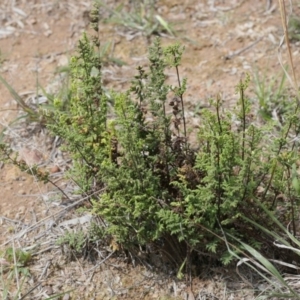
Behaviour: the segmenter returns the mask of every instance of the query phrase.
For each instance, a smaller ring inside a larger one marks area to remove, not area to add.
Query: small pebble
[[[49,286],[45,286],[45,291],[47,295],[52,295],[53,294],[53,290],[51,286],[47,285]]]
[[[52,173],[56,173],[60,171],[60,168],[56,165],[52,167],[51,166],[50,173],[54,174]]]
[[[69,294],[65,294],[62,299],[63,300],[69,300],[70,299],[70,295]]]

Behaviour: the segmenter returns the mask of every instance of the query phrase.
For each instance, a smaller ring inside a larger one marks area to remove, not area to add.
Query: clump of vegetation
[[[291,40],[296,42],[300,40],[300,19],[296,15],[292,15],[289,21],[288,27],[288,31],[289,37]]]
[[[257,71],[254,75],[253,80],[255,84],[255,94],[257,98],[259,107],[258,112],[262,118],[262,119],[267,121],[271,119],[278,121],[278,125],[282,124],[280,120],[293,111],[294,107],[291,107],[292,101],[291,103],[290,97],[291,91],[288,90],[286,86],[286,74],[283,73],[279,75],[276,75],[271,78],[267,77],[266,74],[261,74]]]
[[[251,102],[246,94],[250,79],[248,75],[237,84],[236,91],[240,97],[235,110],[229,111],[224,108],[220,97],[211,100],[211,108],[203,110],[200,127],[197,132],[196,149],[192,144],[189,134],[191,130],[185,117],[184,99],[188,80],[180,77],[180,66],[184,48],[177,44],[163,48],[158,38],[149,48],[149,68],[139,67],[127,92],[111,91],[112,99],[108,99],[102,79],[102,63],[99,38],[95,36],[90,40],[85,33],[79,42],[77,55],[72,57],[70,65],[70,84],[68,108],[64,104],[64,99],[57,97],[53,100],[54,109],[46,115],[49,130],[64,141],[64,148],[73,158],[73,166],[67,174],[78,186],[82,195],[89,196],[92,204],[91,210],[98,218],[101,237],[113,242],[115,250],[124,249],[134,255],[141,250],[158,252],[164,261],[172,264],[179,270],[191,271],[193,265],[206,261],[228,264],[236,257],[248,249],[246,244],[268,256],[282,257],[288,262],[295,258],[282,249],[276,248],[265,229],[274,230],[275,219],[269,217],[271,212],[283,224],[290,225],[289,235],[297,236],[296,216],[299,212],[298,137],[300,130],[298,119],[299,107],[297,99],[292,102],[279,129],[271,118],[266,118],[264,124],[258,124]],[[61,240],[60,244],[67,244],[79,255],[86,242],[84,235],[71,233]],[[166,82],[166,68],[173,68],[177,81],[172,85]],[[97,5],[93,11],[92,26],[98,32]],[[237,245],[231,251],[227,245]],[[282,235],[280,229],[276,236]]]
[[[287,118],[280,132],[274,131],[272,120],[261,126],[256,125],[250,102],[245,93],[251,78],[247,77],[238,84],[237,89],[240,99],[235,111],[228,112],[223,108],[221,99],[211,100],[212,109],[203,111],[197,142],[197,151],[192,148],[188,133],[189,129],[184,115],[184,97],[187,81],[180,77],[179,67],[184,48],[177,44],[163,48],[157,38],[149,49],[149,69],[139,67],[128,92],[112,91],[113,107],[109,106],[102,82],[101,73],[102,62],[99,53],[100,42],[94,36],[91,43],[85,33],[78,46],[78,55],[71,58],[70,110],[62,110],[63,102],[58,98],[54,101],[56,109],[51,116],[50,130],[65,141],[65,148],[73,158],[73,167],[68,174],[78,185],[84,195],[91,195],[92,210],[102,221],[104,234],[126,249],[133,252],[139,247],[158,249],[163,257],[178,267],[184,264],[189,268],[195,260],[206,261],[205,257],[228,264],[233,256],[219,237],[225,235],[228,241],[234,243],[233,236],[266,253],[273,249],[272,242],[250,222],[245,222],[244,216],[266,228],[272,228],[273,223],[259,206],[258,202],[272,211],[284,222],[292,221],[292,231],[296,234],[295,218],[299,197],[291,182],[299,176],[293,171],[297,165],[297,144],[289,144],[289,136],[300,132],[297,120],[298,107],[295,102],[292,113]],[[165,68],[173,68],[177,78],[177,85],[166,84]],[[101,189],[100,196],[92,196]]]
[[[19,267],[26,267],[31,260],[31,253],[28,252],[21,249],[15,249],[11,247],[7,247],[9,248],[6,248],[3,254],[3,258],[7,261],[8,264],[15,264]]]
[[[22,249],[17,249],[13,247],[8,247],[0,252],[0,271],[1,293],[2,299],[16,299],[20,296],[22,288],[26,280],[30,275],[29,271],[28,266],[32,258],[31,253],[27,252]],[[12,292],[13,289],[16,292]],[[17,296],[13,296],[14,293]]]
[[[99,1],[97,5],[99,6],[100,10],[104,16],[108,11],[108,16],[104,17],[105,22],[114,24],[122,26],[131,31],[142,34],[148,38],[152,35],[158,35],[167,34],[171,36],[175,36],[175,32],[170,23],[163,19],[159,14],[155,13],[156,0],[133,0],[135,1],[124,2],[113,8],[110,7],[101,1]]]
[[[68,249],[64,250],[63,248],[63,253],[65,253],[70,259],[75,258],[79,256],[83,256],[83,252],[86,248],[87,250],[86,243],[86,236],[84,232],[83,231],[75,232],[68,232],[70,231],[66,232],[64,236],[60,237],[57,241],[57,244],[63,247],[64,246],[68,247]]]

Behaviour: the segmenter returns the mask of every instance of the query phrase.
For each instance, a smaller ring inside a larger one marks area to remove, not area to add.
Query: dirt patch
[[[176,280],[174,274],[168,276],[155,274],[145,267],[139,266],[135,268],[125,263],[122,258],[113,258],[93,269],[95,263],[80,261],[67,263],[62,256],[61,250],[55,243],[55,237],[68,227],[59,226],[55,228],[51,226],[60,219],[76,219],[72,212],[63,209],[64,200],[54,187],[36,182],[33,177],[20,172],[18,168],[9,165],[1,166],[0,175],[1,196],[0,201],[0,213],[1,227],[0,244],[5,248],[13,242],[18,246],[29,248],[39,244],[45,234],[49,235],[48,241],[36,253],[32,270],[33,277],[26,283],[28,289],[38,283],[35,299],[42,299],[46,296],[75,288],[71,299],[205,299],[216,297],[220,299],[252,299],[255,287],[250,288],[234,274],[225,273],[220,269],[210,270],[208,276],[198,276],[193,281],[192,287],[188,287],[182,282]],[[189,0],[179,4],[174,1],[159,1],[157,12],[173,24],[178,33],[178,38],[161,38],[164,45],[178,40],[186,47],[181,69],[181,76],[188,78],[188,90],[185,97],[188,109],[189,121],[196,126],[199,122],[199,107],[207,104],[209,98],[221,94],[226,106],[233,106],[237,98],[234,88],[246,71],[253,75],[260,70],[271,76],[281,73],[277,50],[282,33],[280,17],[277,2],[271,1],[238,1],[208,1]],[[37,83],[46,88],[60,79],[54,74],[58,67],[67,66],[70,53],[74,50],[83,30],[88,30],[88,12],[91,7],[90,1],[43,1],[4,1],[0,6],[0,44],[1,74],[25,100],[40,93]],[[51,156],[55,141],[48,138],[43,130],[32,130],[24,125],[23,132],[10,124],[18,115],[19,108],[5,87],[0,83],[0,121],[1,127],[7,129],[16,151],[20,151],[23,159],[31,159],[49,170],[57,165],[57,169],[53,174],[53,178],[62,189],[66,190],[70,189],[69,183],[59,180],[68,163],[60,152],[55,157]],[[99,33],[102,41],[111,41],[114,45],[113,56],[124,61],[126,65],[107,64],[104,68],[104,79],[113,88],[122,89],[128,86],[137,65],[146,63],[146,52],[149,42],[145,37],[116,26],[101,24]],[[299,51],[295,43],[292,47],[296,66],[300,60]],[[169,81],[176,80],[175,75],[170,72]],[[111,254],[109,250],[103,254],[103,259]],[[44,225],[41,227],[33,227],[40,222]],[[252,86],[249,94],[254,95]],[[287,61],[283,53],[283,63]],[[33,229],[25,234],[29,227]]]

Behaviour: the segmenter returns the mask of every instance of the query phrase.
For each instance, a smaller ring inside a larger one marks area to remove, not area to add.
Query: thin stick
[[[286,13],[285,4],[283,0],[279,0],[280,10],[282,25],[284,32],[284,36],[287,47],[289,60],[290,65],[292,70],[293,78],[293,86],[296,92],[297,90],[298,92],[298,86],[297,79],[295,71],[295,67],[293,61],[290,44],[288,36],[288,32],[287,23]]]
[[[262,37],[258,38],[257,40],[243,48],[236,51],[231,54],[229,54],[224,57],[226,61],[227,60],[231,59],[236,56],[237,56],[253,47],[254,46],[258,43],[264,38]]]

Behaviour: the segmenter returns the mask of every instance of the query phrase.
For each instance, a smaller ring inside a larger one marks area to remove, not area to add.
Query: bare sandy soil
[[[44,299],[56,293],[67,292],[63,299],[248,299],[254,299],[254,290],[259,291],[257,285],[251,285],[251,281],[238,277],[235,272],[221,269],[205,269],[202,275],[193,279],[191,287],[179,281],[172,275],[168,276],[152,272],[143,266],[133,267],[118,257],[112,258],[100,264],[81,260],[68,263],[55,243],[55,238],[73,226],[69,224],[53,227],[51,222],[58,223],[79,217],[75,211],[69,210],[63,215],[59,212],[63,211],[62,201],[53,187],[35,181],[34,177],[21,173],[16,166],[1,164],[0,175],[0,244],[2,249],[13,246],[27,249],[32,246],[34,255],[29,268],[32,275],[24,284],[23,293],[38,285],[27,299]],[[164,0],[157,3],[157,13],[173,24],[178,36],[174,38],[163,36],[164,45],[178,41],[186,47],[181,68],[182,76],[188,78],[188,90],[185,98],[190,122],[196,127],[200,120],[195,113],[199,105],[205,105],[208,99],[220,94],[228,107],[234,105],[237,98],[234,88],[241,77],[248,71],[253,77],[257,72],[271,78],[282,74],[277,51],[282,33],[280,15],[277,1],[234,1],[204,1],[188,0],[182,1]],[[55,80],[60,80],[56,72],[59,67],[67,66],[68,60],[84,30],[88,30],[90,1],[70,0],[2,0],[0,4],[0,73],[27,102],[40,91],[37,81],[42,87],[56,89]],[[50,155],[55,146],[54,140],[48,137],[44,130],[34,130],[24,123],[16,128],[11,123],[18,115],[18,106],[4,85],[0,83],[0,126],[7,131],[14,148],[24,160],[39,164],[53,173],[53,177],[64,190],[70,187],[60,179],[68,163],[63,157]],[[127,63],[121,67],[112,63],[104,66],[105,81],[113,88],[122,89],[128,85],[137,65],[146,63],[148,42],[146,38],[121,26],[100,24],[100,35],[103,42],[110,41],[115,45],[112,56]],[[297,43],[292,45],[296,66],[300,59]],[[299,1],[293,1],[295,11],[299,9]],[[283,51],[283,62],[286,63],[286,55]],[[254,95],[252,85],[249,94]],[[107,1],[110,6],[115,1]],[[109,255],[109,250],[103,257]]]

